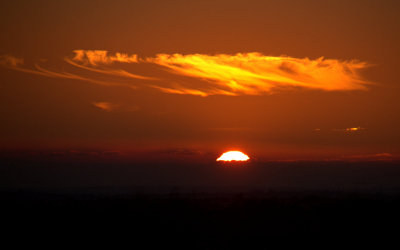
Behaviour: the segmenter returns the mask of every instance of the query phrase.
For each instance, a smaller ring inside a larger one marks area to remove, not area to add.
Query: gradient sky
[[[269,159],[354,159],[397,158],[400,153],[400,86],[398,80],[398,58],[400,54],[400,3],[396,1],[361,0],[349,1],[251,1],[220,0],[208,1],[74,1],[9,1],[0,3],[1,34],[0,45],[0,113],[1,117],[0,144],[1,149],[80,150],[105,150],[126,151],[176,149],[189,149],[193,151],[221,152],[227,149],[240,149],[252,156]]]

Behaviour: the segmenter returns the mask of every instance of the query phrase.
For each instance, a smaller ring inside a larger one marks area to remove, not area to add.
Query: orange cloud
[[[358,132],[362,130],[365,130],[365,128],[361,127],[348,127],[350,128],[337,129],[333,129],[333,131],[348,132]]]
[[[110,111],[115,110],[118,106],[118,105],[110,103],[111,102],[93,102],[92,104],[96,107],[106,111]]]
[[[0,62],[3,66],[8,67],[18,67],[18,66],[23,64],[24,62],[23,58],[19,58],[9,55],[4,55],[0,56]]]
[[[83,76],[78,74],[62,71],[52,71],[45,68],[36,63],[35,63],[33,67],[31,68],[24,67],[24,59],[8,55],[0,56],[0,64],[4,67],[23,72],[38,75],[55,78],[59,78],[79,80],[101,85],[108,86],[126,86],[134,89],[137,87],[130,83],[120,82],[112,80],[113,81],[106,81],[87,76]],[[116,75],[119,73],[113,73],[107,72],[110,74]],[[121,70],[120,75],[125,75]],[[101,69],[99,73],[105,74],[105,72],[101,72]],[[132,76],[128,77],[136,78]]]
[[[135,79],[150,80],[156,80],[156,78],[143,76],[136,74],[130,73],[124,70],[118,69],[105,69],[97,67],[96,68],[87,66],[85,64],[81,64],[72,60],[68,58],[65,58],[65,61],[71,65],[75,66],[75,67],[98,73],[111,75],[129,78]]]
[[[313,60],[306,58],[302,59],[287,57],[277,57],[265,56],[259,53],[248,53],[232,55],[221,54],[212,56],[199,54],[184,55],[178,54],[169,55],[165,54],[160,54],[153,58],[148,58],[147,61],[161,65],[168,68],[173,73],[206,80],[211,90],[205,91],[209,94],[219,94],[222,90],[225,94],[236,95],[241,94],[256,95],[270,92],[274,90],[296,87],[325,90],[329,91],[336,90],[350,90],[365,89],[365,85],[369,83],[362,79],[359,74],[359,70],[368,66],[365,62],[351,61],[343,61],[320,58]]]
[[[346,128],[345,131],[359,131],[364,129],[365,128],[357,127],[352,127],[350,128]]]
[[[360,77],[360,71],[369,66],[367,63],[354,60],[347,61],[332,59],[319,58],[314,60],[307,58],[294,58],[286,56],[275,57],[262,55],[261,53],[241,53],[233,55],[221,54],[214,55],[196,54],[183,55],[179,54],[159,54],[154,57],[138,58],[138,56],[119,53],[111,55],[106,51],[100,50],[74,50],[75,55],[63,61],[74,67],[73,72],[58,71],[50,71],[36,64],[34,69],[23,67],[23,59],[7,56],[2,56],[2,64],[7,67],[25,72],[46,76],[81,80],[104,85],[113,85],[134,87],[139,86],[153,88],[166,93],[175,94],[204,96],[215,95],[258,95],[296,88],[314,89],[328,91],[337,91],[360,90],[365,89],[371,83]],[[156,69],[164,72],[164,79],[129,72],[120,65],[113,62],[146,66],[151,65],[157,65],[161,67],[152,66],[152,70]],[[186,79],[179,84],[175,82],[176,75],[197,79],[196,85]],[[111,81],[106,81],[102,75],[110,75],[114,77]],[[167,69],[170,74],[165,75],[165,71],[161,68]]]
[[[110,64],[115,62],[126,63],[136,63],[138,62],[138,58],[136,54],[130,55],[122,53],[115,53],[115,55],[110,55],[109,56],[108,51],[102,50],[74,50],[75,55],[72,60],[77,61],[83,62],[87,64],[95,65],[100,64]]]

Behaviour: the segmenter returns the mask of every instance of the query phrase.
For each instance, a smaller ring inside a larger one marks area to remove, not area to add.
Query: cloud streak
[[[100,109],[107,111],[111,111],[115,110],[118,106],[118,105],[110,103],[111,102],[93,102],[92,105]]]
[[[49,70],[37,64],[32,68],[23,67],[24,59],[11,56],[2,56],[1,61],[2,65],[12,69],[43,76],[81,80],[104,85],[116,85],[134,87],[143,87],[152,88],[166,93],[175,94],[204,96],[215,95],[228,95],[232,96],[245,95],[259,95],[300,88],[328,91],[337,91],[364,90],[371,83],[361,77],[360,71],[368,67],[368,63],[355,60],[342,60],[318,58],[319,59],[297,58],[285,56],[273,57],[264,55],[260,53],[240,53],[232,55],[224,54],[211,55],[201,54],[159,54],[153,57],[140,58],[135,54],[131,55],[120,53],[110,54],[106,51],[96,50],[74,50],[74,56],[64,58],[64,62],[72,67],[71,72]],[[152,76],[148,76],[126,69],[127,65],[130,69],[139,67],[152,67]],[[115,77],[111,80],[104,80],[104,75]],[[176,77],[182,78],[177,84]]]
[[[34,63],[33,67],[29,68],[24,66],[24,59],[16,57],[9,55],[0,56],[0,65],[6,68],[23,72],[47,77],[56,78],[68,79],[79,80],[89,82],[95,84],[107,86],[126,86],[134,89],[137,87],[130,83],[122,82],[117,82],[113,80],[109,80],[107,81],[94,78],[95,77],[83,76],[78,74],[62,71],[54,71],[44,68],[37,63]],[[108,75],[111,73],[107,71]],[[105,74],[105,73],[98,70],[102,73]]]
[[[126,63],[137,63],[138,61],[138,57],[136,54],[130,55],[122,53],[115,53],[115,55],[110,55],[109,56],[108,51],[100,50],[74,50],[75,56],[71,59],[74,61],[78,61],[82,62],[86,64],[94,65],[103,64],[111,64],[115,62]]]
[[[360,77],[359,70],[369,66],[365,63],[356,61],[343,61],[320,58],[313,60],[306,58],[302,59],[287,57],[277,57],[265,56],[259,53],[241,54],[231,55],[221,54],[212,56],[199,54],[186,55],[176,54],[172,55],[160,54],[153,58],[149,58],[148,61],[161,65],[169,69],[173,73],[206,80],[215,89],[213,93],[211,87],[207,93],[215,94],[226,94],[237,95],[241,94],[256,95],[270,92],[274,90],[283,89],[293,87],[298,87],[331,91],[336,90],[351,90],[364,89],[367,82]]]

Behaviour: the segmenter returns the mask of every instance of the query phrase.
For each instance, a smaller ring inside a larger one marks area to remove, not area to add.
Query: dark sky
[[[58,151],[78,150],[89,151],[155,151],[175,149],[218,154],[227,149],[241,149],[251,156],[268,159],[355,159],[396,158],[400,153],[400,115],[400,86],[398,80],[398,56],[400,52],[400,5],[398,1],[359,0],[351,1],[238,1],[234,0],[194,1],[40,1],[4,1],[0,3],[0,51],[2,66],[0,70],[0,147],[4,150],[16,149]]]

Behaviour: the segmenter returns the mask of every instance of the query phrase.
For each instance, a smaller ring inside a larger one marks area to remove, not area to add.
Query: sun
[[[250,158],[245,154],[239,151],[229,151],[224,153],[215,161],[248,161]]]

